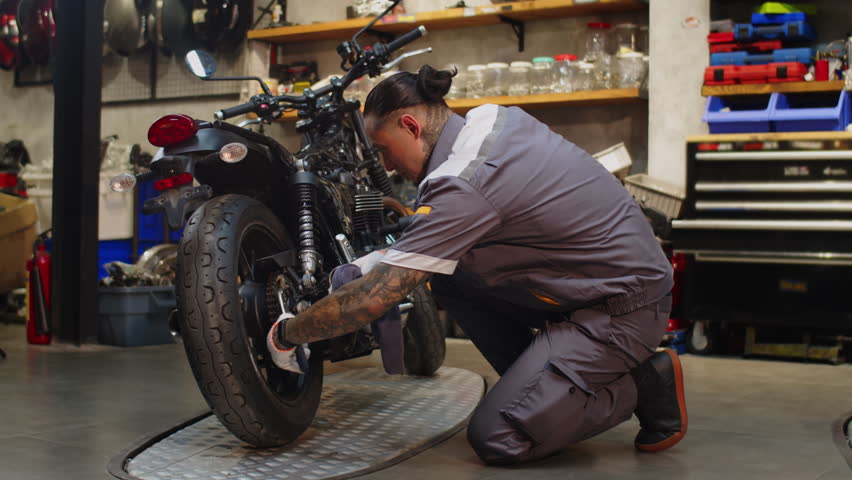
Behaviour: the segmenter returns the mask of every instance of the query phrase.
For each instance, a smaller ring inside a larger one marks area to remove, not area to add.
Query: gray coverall
[[[426,178],[419,185],[416,217],[381,262],[434,273],[432,287],[439,304],[457,321],[501,377],[479,405],[469,424],[468,438],[476,453],[487,463],[515,463],[547,456],[569,445],[598,434],[630,418],[636,405],[637,391],[629,371],[650,356],[663,336],[671,307],[672,270],[640,208],[615,177],[589,155],[520,109],[485,105],[469,111],[465,119],[454,114],[446,124],[429,159]],[[539,328],[535,336],[529,327]]]

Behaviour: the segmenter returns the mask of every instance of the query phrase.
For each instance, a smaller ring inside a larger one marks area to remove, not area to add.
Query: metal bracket
[[[518,40],[518,51],[523,53],[525,42],[525,23],[521,21],[510,18],[502,15],[498,15],[501,22],[509,24],[514,32]]]

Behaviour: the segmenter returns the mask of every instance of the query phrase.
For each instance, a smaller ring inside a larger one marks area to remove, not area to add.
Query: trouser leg
[[[663,334],[669,311],[655,304],[627,315],[612,318],[608,315],[594,310],[579,310],[572,313],[569,320],[547,326],[486,396],[475,412],[468,427],[468,439],[477,454],[487,463],[502,464],[523,462],[548,456],[572,444],[599,434],[630,418],[636,406],[637,390],[629,370],[651,355]]]
[[[494,369],[501,375],[519,358],[533,340],[532,328],[543,328],[551,313],[523,308],[500,299],[475,288],[458,274],[453,276],[439,275],[432,276],[431,284],[433,295],[440,306],[447,311],[449,319],[456,322],[464,331]]]

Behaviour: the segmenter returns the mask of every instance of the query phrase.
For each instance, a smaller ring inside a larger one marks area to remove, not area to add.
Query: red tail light
[[[151,125],[148,132],[148,140],[153,146],[164,147],[177,144],[195,136],[198,129],[194,119],[186,115],[176,114],[172,114],[160,118]]]
[[[159,180],[154,183],[154,187],[157,191],[161,191],[165,190],[190,183],[193,181],[192,175],[188,173],[183,173],[176,176]]]

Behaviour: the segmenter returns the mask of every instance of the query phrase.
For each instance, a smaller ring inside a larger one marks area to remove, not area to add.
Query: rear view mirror
[[[216,70],[216,61],[210,54],[202,50],[192,50],[185,55],[185,65],[194,75],[200,78],[205,79],[212,77]]]

